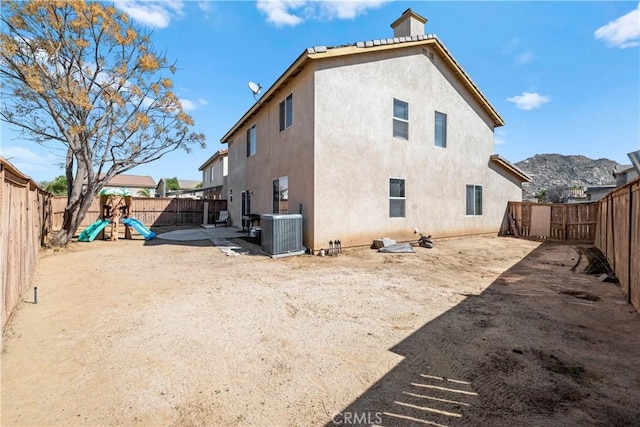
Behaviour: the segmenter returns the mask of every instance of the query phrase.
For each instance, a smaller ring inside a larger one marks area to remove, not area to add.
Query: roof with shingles
[[[151,176],[132,175],[124,174],[118,174],[113,177],[105,186],[110,187],[125,187],[148,188],[156,188],[156,183]]]
[[[197,180],[192,180],[178,179],[178,185],[181,191],[182,190],[188,190],[195,189],[198,185],[202,183],[201,181]]]

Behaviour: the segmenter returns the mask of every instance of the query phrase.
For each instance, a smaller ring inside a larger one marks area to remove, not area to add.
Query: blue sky
[[[249,81],[258,82],[266,90],[307,47],[340,45],[393,36],[390,24],[408,7],[428,19],[424,32],[437,35],[504,119],[507,125],[496,129],[494,152],[514,162],[542,153],[578,154],[593,158],[608,158],[624,164],[630,163],[626,153],[640,149],[640,4],[636,2],[482,2],[330,1],[193,1],[167,0],[163,1],[119,1],[115,4],[141,23],[155,29],[152,38],[155,47],[177,61],[178,71],[173,77],[177,94],[196,122],[195,129],[206,134],[207,149],[194,148],[191,153],[174,152],[155,162],[137,167],[128,173],[151,176],[157,181],[164,176],[201,180],[199,166],[221,147],[219,140],[255,101],[247,85]],[[50,180],[64,172],[57,166],[64,151],[22,141],[3,121],[1,131],[1,154],[37,181]]]

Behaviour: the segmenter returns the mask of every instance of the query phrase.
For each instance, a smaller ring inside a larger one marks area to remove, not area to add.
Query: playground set
[[[155,239],[156,235],[135,218],[130,217],[130,212],[132,196],[128,189],[103,189],[100,193],[100,207],[101,215],[99,219],[84,230],[78,237],[78,241],[87,242],[91,242],[97,237],[101,240],[105,240],[105,228],[110,224],[110,241],[118,240],[120,222],[125,226],[125,239],[131,239],[131,228],[134,229],[147,240]]]

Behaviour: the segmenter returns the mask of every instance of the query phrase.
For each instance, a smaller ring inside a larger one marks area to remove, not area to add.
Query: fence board
[[[527,202],[509,202],[507,210],[514,219],[520,237],[542,238],[559,241],[586,242],[591,243],[595,240],[599,206],[597,202],[576,204],[546,204]],[[501,234],[511,234],[507,226],[501,230]]]
[[[40,247],[45,242],[51,219],[50,212],[49,194],[40,189],[28,176],[24,175],[8,162],[0,157],[0,279],[2,283],[2,296],[1,313],[3,329],[13,310],[21,300],[24,293],[28,288],[38,260]]]
[[[130,209],[130,216],[135,218],[147,226],[195,225],[203,224],[205,202],[208,202],[208,223],[211,223],[220,210],[227,210],[227,201],[218,199],[213,200],[201,199],[171,198],[156,198],[132,197]],[[53,223],[55,229],[60,229],[67,197],[54,197],[53,204]],[[99,197],[95,197],[80,227],[86,227],[97,220],[101,214]]]
[[[595,241],[595,246],[599,248],[606,257],[620,282],[621,287],[630,302],[640,311],[640,177],[632,182],[611,192],[600,201],[600,213]]]

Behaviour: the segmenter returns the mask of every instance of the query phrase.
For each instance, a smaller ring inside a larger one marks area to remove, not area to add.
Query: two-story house
[[[503,222],[508,201],[522,201],[522,186],[529,178],[505,159],[493,154],[493,129],[504,124],[501,117],[437,37],[423,34],[426,19],[408,9],[392,25],[395,37],[359,42],[349,46],[330,47],[320,46],[306,49],[220,140],[228,146],[229,165],[228,188],[228,207],[233,223],[238,225],[246,214],[301,213],[303,217],[303,242],[306,247],[316,250],[327,246],[330,240],[339,239],[344,247],[370,244],[372,240],[383,236],[401,240],[416,240],[415,230],[438,237],[497,232]]]
[[[228,149],[223,149],[216,152],[199,167],[199,171],[202,171],[202,183],[203,197],[209,199],[222,199],[227,197],[227,193],[226,188],[228,172]]]

